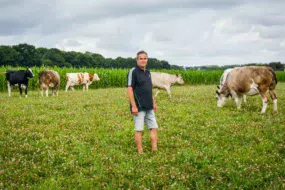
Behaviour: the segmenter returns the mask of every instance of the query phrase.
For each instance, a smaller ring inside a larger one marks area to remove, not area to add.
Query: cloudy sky
[[[83,52],[87,51],[101,54],[105,57],[115,58],[119,56],[126,57],[134,57],[137,51],[142,49],[148,52],[150,57],[166,60],[171,64],[181,65],[185,66],[243,64],[253,62],[265,62],[278,61],[285,62],[285,0],[80,0],[50,0],[46,1],[38,0],[0,0],[0,45],[15,45],[21,43],[27,43],[39,47],[56,48],[67,51],[78,51]]]

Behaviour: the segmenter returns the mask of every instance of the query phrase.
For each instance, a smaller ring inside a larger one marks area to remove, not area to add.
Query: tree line
[[[11,46],[3,45],[0,46],[0,66],[23,67],[42,66],[55,67],[53,66],[62,67],[68,67],[79,68],[83,67],[90,68],[132,68],[136,63],[135,58],[127,57],[129,58],[118,57],[114,59],[110,58],[106,58],[101,55],[97,53],[86,52],[84,53],[72,51],[63,51],[56,48],[45,48],[41,47],[37,48],[35,46],[24,43],[20,44]],[[148,65],[149,69],[163,69],[170,70],[168,69],[179,70],[224,70],[229,68],[252,65],[266,65],[271,67],[275,70],[284,71],[284,66],[281,62],[259,63],[252,63],[241,65],[231,65],[217,66],[219,65],[203,66],[187,67],[175,65],[170,65],[168,61],[163,60],[159,60],[155,58],[149,58]]]
[[[132,68],[136,63],[135,58],[127,57],[129,58],[118,57],[114,59],[110,58],[106,58],[101,55],[97,53],[86,52],[84,53],[72,51],[63,51],[56,48],[49,48],[51,49],[41,47],[37,48],[35,46],[24,43],[25,44],[20,44],[11,46],[3,45],[0,46],[0,66],[9,66],[13,67],[18,66],[24,67],[41,66],[55,67],[53,66],[62,67],[70,67],[79,68],[83,67],[92,68]],[[172,67],[167,61],[163,60],[159,60],[155,58],[149,58],[148,67],[154,69],[172,69]]]
[[[239,67],[244,66],[268,66],[272,68],[277,71],[284,71],[285,65],[280,62],[272,62],[268,63],[255,63],[241,64],[231,65],[217,66],[219,65],[203,66],[187,67],[184,69],[189,70],[225,70],[229,68]]]

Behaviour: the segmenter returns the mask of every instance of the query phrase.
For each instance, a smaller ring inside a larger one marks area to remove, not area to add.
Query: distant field
[[[19,99],[19,91],[12,93],[12,98],[8,97],[7,92],[0,93],[0,189],[59,189],[88,189],[93,188],[100,189],[104,188],[117,189],[187,189],[285,189],[285,184],[285,83],[278,83],[277,88],[279,114],[274,115],[271,100],[265,115],[260,114],[262,104],[259,96],[247,97],[248,103],[242,105],[242,110],[237,110],[233,101],[229,101],[224,108],[216,108],[215,85],[179,86],[172,87],[173,99],[169,99],[166,92],[161,92],[157,99],[158,106],[157,119],[159,126],[159,152],[152,152],[150,148],[149,132],[145,129],[143,144],[146,154],[140,155],[135,151],[133,123],[130,113],[125,88],[110,88],[91,90],[85,94],[80,90],[66,93],[60,90],[59,97],[40,97],[40,91],[31,91],[28,98]]]

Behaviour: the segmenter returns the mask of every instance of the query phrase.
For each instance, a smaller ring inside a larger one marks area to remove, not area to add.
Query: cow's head
[[[93,80],[91,81],[99,81],[100,80],[99,76],[95,73],[93,76]]]
[[[177,78],[176,79],[177,83],[183,85],[184,83],[184,81],[180,73],[179,76],[177,73],[176,76]]]
[[[217,86],[218,90],[216,90],[217,108],[218,107],[223,107],[226,102],[226,100],[227,100],[230,95],[231,97],[231,95],[228,90],[227,87],[224,86],[220,87],[222,86]]]
[[[31,68],[27,68],[27,70],[25,72],[25,76],[28,78],[33,78],[34,77],[33,72]]]

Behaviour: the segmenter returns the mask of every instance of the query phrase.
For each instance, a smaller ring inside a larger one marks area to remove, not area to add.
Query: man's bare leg
[[[157,129],[151,129],[150,132],[150,136],[152,148],[152,150],[157,150],[157,144],[158,140]]]
[[[135,133],[135,137],[136,147],[139,153],[143,153],[142,142],[142,131],[136,131]]]

